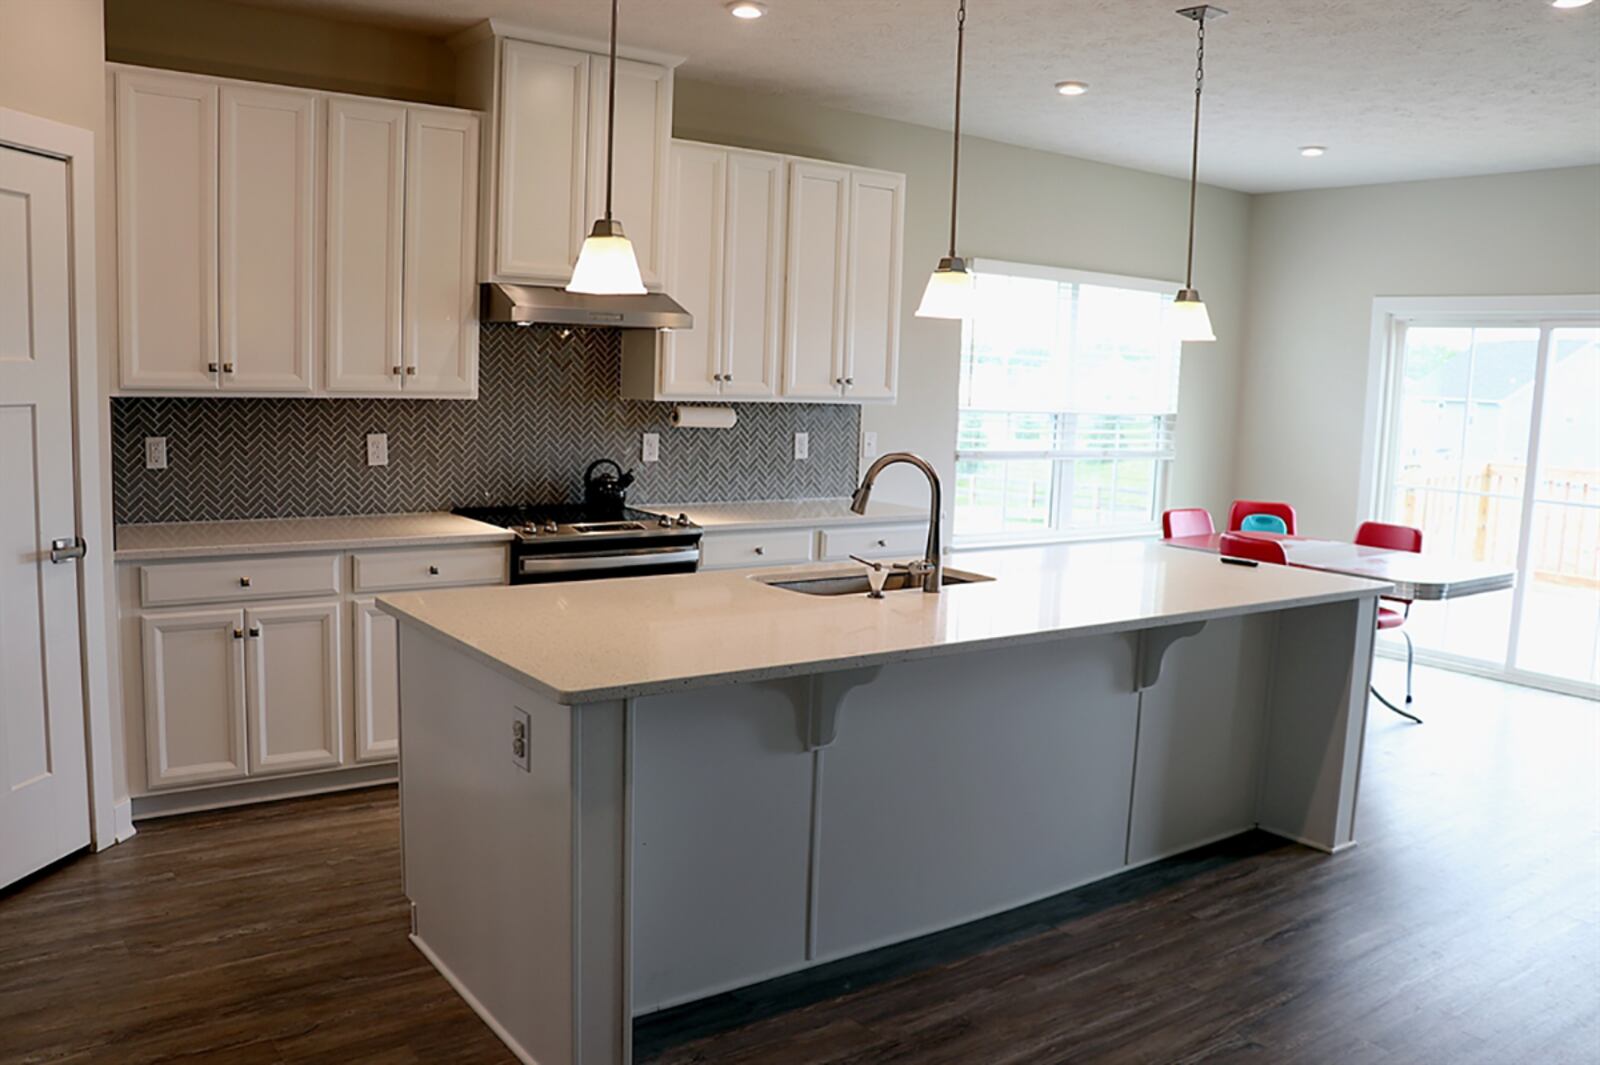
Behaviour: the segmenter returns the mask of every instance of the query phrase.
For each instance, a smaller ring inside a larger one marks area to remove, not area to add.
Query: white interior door
[[[79,618],[79,564],[67,557],[52,563],[52,540],[76,537],[68,265],[67,165],[60,161],[0,146],[0,501],[0,697],[0,888],[90,843]]]

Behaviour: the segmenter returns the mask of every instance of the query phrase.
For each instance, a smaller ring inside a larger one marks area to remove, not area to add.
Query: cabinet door
[[[141,618],[141,630],[148,782],[152,788],[222,781],[246,775],[246,731],[244,697],[244,619],[242,611],[230,609],[147,615]]]
[[[902,237],[905,179],[901,175],[857,171],[851,175],[848,282],[846,304],[846,333],[845,396],[857,399],[892,399],[896,392],[902,268]]]
[[[316,204],[316,96],[295,90],[225,86],[221,91],[220,218],[220,306],[222,386],[226,388],[304,392],[314,388]]]
[[[769,397],[777,394],[781,343],[784,249],[785,166],[781,157],[736,151],[727,154],[727,226],[723,281],[723,396]]]
[[[796,161],[790,164],[783,391],[789,398],[835,398],[841,395],[844,375],[844,345],[850,174],[847,168]]]
[[[477,118],[468,114],[411,108],[407,116],[403,324],[404,391],[439,396],[470,396],[476,391],[477,343],[475,244],[477,177]]]
[[[590,58],[588,54],[508,39],[503,42],[499,112],[495,276],[504,280],[564,285],[569,279],[588,223],[585,216]]]
[[[340,662],[339,604],[335,601],[254,608],[246,611],[246,703],[251,774],[285,772],[337,766],[341,760],[342,688]]]
[[[215,389],[218,385],[217,139],[219,90],[216,85],[196,78],[118,70],[116,77],[118,264],[120,374],[122,387],[173,390]]]
[[[623,59],[618,61],[616,91],[613,182],[613,217],[622,223],[634,249],[645,285],[652,290],[661,288],[667,260],[664,255],[671,238],[666,224],[672,104],[672,71],[657,65]],[[591,59],[588,147],[588,197],[585,224],[603,215],[605,199],[608,57]]]
[[[406,111],[404,106],[337,98],[328,103],[327,259],[325,297],[327,388],[331,391],[398,392],[401,375],[401,329]]]
[[[370,598],[353,602],[354,652],[352,662],[354,677],[355,759],[362,762],[390,760],[398,756],[398,625],[393,617],[378,610]]]
[[[672,150],[672,187],[669,212],[670,250],[668,262],[669,293],[693,315],[693,328],[662,333],[657,391],[661,396],[717,396],[722,364],[722,309],[727,151],[690,144],[674,144]]]

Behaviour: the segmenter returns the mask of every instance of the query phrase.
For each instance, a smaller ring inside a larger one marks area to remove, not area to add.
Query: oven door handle
[[[525,575],[633,568],[700,561],[700,551],[697,545],[690,547],[674,547],[654,548],[645,550],[522,557],[518,563],[518,572]]]

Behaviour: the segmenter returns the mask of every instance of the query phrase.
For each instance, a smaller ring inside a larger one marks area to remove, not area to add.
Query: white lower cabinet
[[[338,766],[342,757],[343,688],[341,672],[340,604],[337,600],[254,608],[246,611],[245,702],[249,728],[249,762],[251,774],[301,771]]]
[[[240,779],[247,771],[244,683],[244,610],[214,609],[147,615],[141,620],[143,686],[148,783],[152,788]]]
[[[354,701],[355,759],[360,762],[391,760],[398,756],[398,630],[396,619],[378,609],[373,599],[362,599],[352,603],[353,640],[352,657]]]
[[[505,545],[479,543],[119,564],[118,597],[129,654],[124,657],[125,729],[130,738],[129,782],[131,795],[332,771],[396,761],[399,752],[398,629],[394,619],[376,608],[376,595],[408,589],[506,583],[508,571]],[[142,730],[145,751],[139,759],[137,741]]]

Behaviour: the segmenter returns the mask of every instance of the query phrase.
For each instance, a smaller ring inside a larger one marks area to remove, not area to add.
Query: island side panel
[[[1212,620],[1197,634],[1176,641],[1166,649],[1158,682],[1142,693],[1132,816],[1128,845],[1128,863],[1140,865],[1255,827],[1270,664],[1276,617],[1266,614]]]
[[[400,774],[404,883],[413,906],[414,942],[521,1061],[550,1065],[577,1065],[579,1058],[575,904],[579,883],[574,831],[577,813],[573,714],[403,620],[399,627],[400,698],[403,735]],[[525,713],[528,725],[526,770],[513,753],[513,722]]]
[[[803,742],[808,680],[801,677],[664,694],[635,700],[633,711],[632,933],[634,1010],[641,1014],[791,971],[806,965],[809,852],[811,834],[813,755]]]
[[[1263,830],[1330,852],[1353,845],[1361,752],[1367,711],[1376,617],[1376,596],[1279,612],[1269,691],[1266,744],[1257,819]]]
[[[817,777],[816,954],[819,960],[844,956],[1007,909],[1113,873],[1123,866],[1134,754],[1137,697],[1133,685],[1135,636],[1129,634],[1057,641],[888,665],[875,678],[849,692],[838,715],[837,738],[821,752]]]

